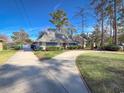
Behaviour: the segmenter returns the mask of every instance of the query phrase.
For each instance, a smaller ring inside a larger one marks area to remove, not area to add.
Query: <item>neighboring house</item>
[[[6,36],[2,35],[0,35],[0,51],[4,50],[3,49],[3,42],[7,42],[8,40],[8,38]]]
[[[83,47],[84,48],[85,48],[87,43],[87,39],[86,39],[79,35],[75,35],[74,37],[73,35],[73,40],[78,43],[78,45]]]
[[[60,46],[67,48],[65,47],[71,46],[75,46],[79,44],[76,42],[70,37],[62,33],[53,31],[46,31],[42,33],[42,35],[38,38],[36,42],[38,42],[40,46],[44,47],[49,46],[53,46],[62,47]]]
[[[3,43],[2,45],[3,40],[0,39],[0,51],[4,50],[3,49]]]

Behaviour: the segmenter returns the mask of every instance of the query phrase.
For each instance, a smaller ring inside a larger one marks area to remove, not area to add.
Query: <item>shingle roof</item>
[[[73,41],[69,36],[62,34],[64,33],[50,31],[45,31],[42,36],[37,40],[40,42],[73,42]]]

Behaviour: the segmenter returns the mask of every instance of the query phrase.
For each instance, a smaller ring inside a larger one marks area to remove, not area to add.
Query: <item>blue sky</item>
[[[0,0],[0,34],[6,34],[7,36],[11,36],[12,34],[12,32],[19,31],[20,28],[24,28],[26,32],[28,32],[32,39],[36,39],[38,35],[38,34],[41,30],[46,28],[49,27],[54,27],[54,25],[49,22],[50,17],[49,14],[50,13],[55,10],[60,9],[64,9],[67,14],[70,21],[77,27],[79,33],[80,31],[80,18],[75,18],[74,16],[78,8],[78,7],[82,7],[86,9],[85,10],[89,12],[86,16],[86,24],[87,24],[86,28],[86,32],[90,32],[95,21],[94,18],[91,17],[91,15],[93,15],[92,9],[89,4],[90,4],[90,0]]]

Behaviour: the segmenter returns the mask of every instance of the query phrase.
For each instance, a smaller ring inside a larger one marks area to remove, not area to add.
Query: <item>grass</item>
[[[85,53],[77,58],[77,64],[81,72],[81,73],[86,81],[92,92],[93,93],[119,93],[124,92],[124,53],[116,53],[108,52],[110,53],[104,52],[88,52],[90,53]]]
[[[2,64],[6,62],[11,56],[15,54],[16,51],[12,50],[2,50],[4,51],[0,51],[0,64]]]
[[[61,50],[59,51],[35,51],[34,53],[40,60],[49,59],[50,59],[55,56],[64,52],[65,51]]]

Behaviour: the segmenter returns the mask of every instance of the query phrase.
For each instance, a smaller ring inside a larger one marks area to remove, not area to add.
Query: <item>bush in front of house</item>
[[[22,48],[19,46],[14,46],[13,49],[16,50],[20,50]]]
[[[47,52],[48,51],[52,51],[63,50],[65,48],[61,47],[49,46],[50,47],[46,47]]]
[[[35,51],[42,51],[43,49],[43,47],[39,47],[35,49],[33,50]]]
[[[22,49],[22,45],[20,43],[19,45],[15,45],[11,47],[12,49],[17,50],[21,50]]]
[[[72,50],[77,49],[81,49],[81,46],[70,46],[68,47],[67,48],[67,49]]]
[[[3,43],[3,50],[7,50],[8,49],[8,45],[5,43]]]
[[[121,48],[117,45],[111,44],[107,45],[104,46],[100,48],[103,50],[112,51],[119,51],[120,49]]]
[[[70,46],[66,48],[70,50],[77,49],[77,46]]]
[[[77,46],[77,49],[82,49],[82,46]]]

